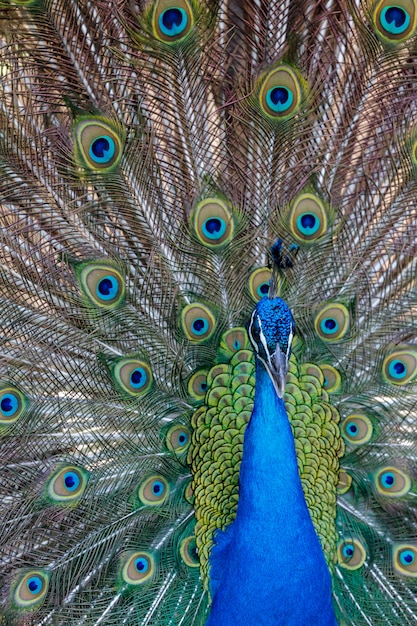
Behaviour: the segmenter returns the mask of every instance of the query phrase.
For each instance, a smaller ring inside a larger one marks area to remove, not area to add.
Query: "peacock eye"
[[[286,120],[293,116],[299,109],[301,102],[302,95],[301,81],[296,71],[291,67],[283,64],[272,70],[261,78],[259,96],[259,104],[263,113],[271,120]]]
[[[226,202],[217,198],[206,198],[198,203],[194,208],[191,215],[191,222],[194,230],[200,242],[206,247],[214,249],[222,247],[232,239],[234,231],[234,223],[231,209]]]
[[[237,327],[227,330],[222,336],[220,344],[220,350],[226,353],[230,356],[238,351],[249,347],[248,335],[245,328],[241,327]]]
[[[266,92],[266,102],[271,111],[278,113],[282,113],[288,110],[291,106],[293,102],[294,98],[292,93],[287,87],[283,86],[274,86]]]
[[[271,270],[265,267],[263,268],[258,268],[251,273],[249,280],[249,289],[251,296],[255,302],[259,301],[263,297],[267,295],[269,291],[269,282],[271,278]]]
[[[349,328],[349,313],[346,307],[341,304],[332,303],[323,307],[316,316],[314,322],[316,332],[320,338],[327,342],[335,342],[341,340],[347,332]]]
[[[326,234],[334,212],[331,209],[321,198],[309,192],[300,194],[291,202],[287,219],[291,233],[298,243],[307,245],[315,242]]]
[[[199,567],[199,561],[196,544],[195,538],[194,534],[182,540],[180,547],[180,554],[182,559],[187,566],[191,568]]]
[[[191,4],[186,0],[160,0],[155,3],[153,14],[153,30],[156,37],[161,41],[170,44],[182,41],[191,31],[193,27],[195,19],[193,10]]]
[[[4,385],[6,386],[0,386],[0,427],[9,425],[17,421],[22,415],[28,405],[28,400],[18,389],[13,386]]]
[[[189,395],[196,400],[203,400],[205,395],[208,388],[207,377],[208,370],[199,370],[193,374],[190,379],[187,387]]]
[[[351,414],[342,421],[341,428],[341,433],[345,440],[349,442],[352,445],[362,445],[371,439],[373,432],[373,428],[372,423],[366,415],[360,414]]]
[[[417,546],[410,544],[401,544],[394,547],[393,556],[393,562],[395,570],[401,575],[409,577],[417,578]]]
[[[359,569],[364,563],[366,559],[366,552],[364,547],[360,541],[356,539],[349,540],[340,542],[337,549],[337,556],[339,565],[344,568],[352,570]]]
[[[374,483],[377,492],[384,496],[393,498],[405,496],[411,490],[411,479],[405,472],[393,467],[384,467],[375,474]]]
[[[215,318],[211,311],[204,304],[191,304],[184,307],[184,308],[181,314],[181,325],[186,337],[191,341],[198,343],[205,341],[211,337],[215,329]]]
[[[24,608],[33,610],[39,607],[43,602],[47,593],[49,584],[49,576],[44,570],[30,570],[23,574],[18,578],[13,586],[13,593],[12,597],[16,607],[21,609]]]
[[[181,424],[178,424],[171,427],[168,431],[166,438],[166,445],[170,450],[178,455],[185,453],[188,449],[191,442],[191,433],[189,429],[185,426]]]
[[[139,585],[150,581],[153,577],[155,573],[155,561],[153,555],[148,552],[142,551],[140,552],[136,552],[130,555],[122,564],[121,571],[121,575],[124,582],[131,585]]]
[[[138,489],[138,496],[141,503],[148,506],[159,506],[165,502],[169,494],[169,485],[166,479],[160,475],[152,475],[145,478]]]
[[[416,29],[417,21],[417,14],[415,2],[412,0],[397,0],[394,5],[390,0],[382,0],[376,4],[373,14],[373,19],[375,31],[381,40],[392,45],[406,40],[413,35]]]
[[[123,391],[133,397],[137,397],[142,396],[149,392],[153,382],[152,372],[148,363],[145,361],[133,358],[123,358],[118,360],[110,367],[116,384]]]
[[[82,290],[90,302],[101,308],[113,309],[123,303],[125,292],[125,280],[121,273],[113,266],[92,262],[90,263],[84,263],[76,266],[76,270]]]
[[[47,495],[53,503],[58,503],[63,506],[73,506],[77,505],[83,494],[87,485],[89,477],[89,473],[82,467],[70,465],[71,466],[64,466],[53,472],[46,483],[46,489]]]
[[[182,34],[187,26],[187,15],[183,8],[174,7],[165,10],[161,14],[158,21],[161,32],[170,37],[174,37]]]
[[[116,125],[109,120],[99,117],[83,117],[78,119],[75,125],[74,131],[76,142],[77,156],[81,166],[92,171],[103,172],[108,172],[114,169],[118,164],[122,154],[124,139],[123,135]]]
[[[414,346],[410,346],[408,347],[400,348],[385,357],[382,368],[384,379],[388,382],[395,385],[402,385],[413,381],[417,375],[417,352]]]
[[[352,483],[352,478],[346,471],[342,470],[340,470],[339,475],[339,481],[337,487],[337,493],[340,495],[347,493],[351,487]]]
[[[340,372],[332,366],[327,364],[321,364],[319,368],[323,371],[324,379],[323,388],[329,393],[336,393],[340,391],[342,386],[342,380]]]

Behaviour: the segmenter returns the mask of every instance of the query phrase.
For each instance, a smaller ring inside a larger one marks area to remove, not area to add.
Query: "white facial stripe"
[[[288,338],[288,342],[286,354],[287,362],[289,358],[290,349],[291,351],[291,346],[294,334],[292,330],[291,330]]]
[[[256,310],[254,310],[252,314],[251,319],[248,330],[250,337],[252,345],[257,353],[259,354],[259,348],[253,336],[252,331],[255,313],[256,313]]]
[[[259,317],[258,315],[258,319],[260,330],[260,340],[263,346],[268,359],[268,361],[270,361],[270,357],[266,339],[262,329],[262,325]]]

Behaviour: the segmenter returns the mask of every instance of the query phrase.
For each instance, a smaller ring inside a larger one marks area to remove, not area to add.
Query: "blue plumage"
[[[211,588],[213,603],[207,626],[238,626],[243,624],[300,626],[305,625],[335,626],[336,622],[333,611],[330,574],[306,504],[298,471],[293,435],[283,401],[279,396],[273,379],[286,374],[293,332],[292,316],[286,304],[279,298],[270,299],[265,297],[256,306],[249,329],[249,334],[254,344],[256,359],[256,388],[253,412],[245,434],[239,484],[239,501],[235,520],[226,531],[218,533],[211,557]],[[277,351],[283,355],[282,370],[268,367]]]

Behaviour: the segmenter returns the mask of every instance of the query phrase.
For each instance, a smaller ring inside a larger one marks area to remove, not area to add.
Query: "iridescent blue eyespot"
[[[257,295],[261,298],[269,293],[269,282],[266,283],[262,283],[258,286],[257,291]]]
[[[320,221],[317,216],[311,213],[305,213],[297,217],[296,224],[299,232],[304,235],[309,236],[313,235],[319,230],[320,226]]]
[[[190,444],[191,436],[189,431],[182,425],[178,424],[171,427],[168,432],[166,436],[166,442],[169,449],[177,455],[181,455],[186,452]]]
[[[168,37],[175,37],[182,34],[186,30],[188,22],[187,12],[183,8],[177,7],[172,7],[163,11],[159,17],[158,21],[161,32]]]
[[[266,102],[271,110],[278,113],[282,113],[286,111],[291,108],[294,99],[293,95],[289,89],[283,86],[275,86],[268,90],[266,94]]]
[[[109,136],[103,136],[105,135],[99,137],[92,142],[89,150],[89,154],[92,161],[98,164],[106,164],[110,162],[113,158],[115,154],[116,150],[116,146],[114,140]]]
[[[350,318],[348,309],[342,303],[332,303],[323,306],[316,316],[314,322],[316,332],[325,342],[335,342],[341,340],[349,329]]]
[[[125,138],[125,134],[121,127],[120,127],[111,120],[100,116],[81,116],[76,120],[74,128],[75,136],[75,155],[79,165],[85,169],[95,172],[105,173],[114,170],[120,162]]]
[[[387,6],[381,10],[380,18],[382,27],[389,33],[396,35],[404,33],[410,25],[411,21],[410,15],[406,11],[404,8],[397,6]]]
[[[417,546],[413,544],[402,544],[394,546],[393,555],[393,562],[396,572],[407,577],[417,578]]]
[[[135,566],[138,571],[139,572],[143,574],[147,572],[149,568],[149,564],[148,560],[142,557],[140,557],[135,560]]]
[[[4,384],[0,384],[0,428],[6,428],[11,424],[15,422],[20,418],[28,404],[27,398],[16,388],[10,385]]]
[[[395,483],[395,475],[391,472],[385,472],[380,476],[380,480],[382,485],[387,488],[391,488]]]
[[[209,322],[205,319],[199,318],[195,320],[194,320],[192,324],[192,327],[195,335],[202,335],[207,331],[209,327]]]
[[[320,327],[321,329],[324,334],[332,334],[338,331],[338,325],[337,321],[333,318],[324,318],[320,323]]]
[[[196,303],[185,306],[181,313],[181,324],[186,337],[190,340],[196,342],[201,342],[210,338],[215,329],[215,319],[213,314],[205,305]]]
[[[403,385],[414,381],[417,376],[417,351],[415,346],[409,345],[410,346],[405,345],[401,346],[398,346],[396,350],[387,355],[384,360],[382,368],[384,378],[392,384]]]
[[[164,493],[165,489],[165,484],[160,481],[157,480],[153,482],[152,487],[152,491],[155,496],[160,496]]]
[[[400,557],[400,561],[404,566],[411,565],[415,560],[415,554],[410,550],[405,550],[401,552]]]
[[[101,299],[105,301],[112,300],[117,297],[119,290],[119,283],[114,276],[109,275],[104,277],[98,282],[96,290],[96,295]]]
[[[353,437],[357,435],[359,431],[358,427],[356,423],[353,422],[346,425],[346,429],[349,433]]]
[[[400,380],[406,376],[407,374],[407,370],[406,366],[402,361],[398,360],[392,360],[389,364],[388,371],[389,375],[393,378]]]
[[[160,475],[151,475],[146,477],[139,486],[137,493],[140,503],[145,505],[154,507],[161,506],[165,501],[169,494],[169,485],[165,478]]]
[[[15,396],[10,393],[5,393],[0,396],[0,407],[2,415],[7,418],[11,418],[15,415],[19,408],[19,401]]]
[[[71,507],[77,506],[82,497],[87,485],[89,477],[89,473],[81,466],[67,465],[63,465],[54,470],[50,475],[45,486],[45,496],[55,504],[59,504],[60,506]]]
[[[345,545],[342,550],[343,556],[348,559],[349,559],[353,556],[354,552],[354,546],[350,544],[346,545]]]
[[[366,552],[362,543],[357,539],[353,538],[347,541],[343,541],[338,544],[337,553],[338,564],[345,569],[354,570],[359,569],[364,563],[366,559]]]
[[[79,486],[81,482],[80,477],[77,473],[70,471],[71,472],[66,472],[63,477],[63,481],[68,491],[71,492],[76,491]]]
[[[148,379],[147,374],[144,368],[138,366],[130,375],[130,381],[132,388],[136,389],[140,389],[146,385]]]
[[[378,494],[391,498],[398,498],[403,497],[410,491],[412,483],[410,477],[406,472],[395,467],[382,467],[375,475],[374,482],[374,486]]]
[[[40,577],[36,576],[33,576],[28,579],[26,584],[28,589],[31,594],[36,595],[42,590],[43,586],[43,581]]]
[[[227,226],[226,221],[218,217],[214,217],[206,220],[202,225],[202,230],[203,234],[206,238],[214,241],[219,239],[223,237],[226,232]]]
[[[12,598],[15,608],[20,609],[24,609],[32,611],[36,610],[43,602],[47,593],[49,580],[49,574],[44,570],[29,570],[18,575],[12,586]]]
[[[153,555],[148,552],[142,551],[140,552],[135,552],[122,563],[121,572],[120,571],[123,582],[132,585],[140,585],[151,579],[155,573],[155,561]]]
[[[346,441],[355,446],[363,445],[369,441],[373,434],[373,426],[371,420],[364,414],[358,413],[356,414],[351,414],[344,419],[341,424],[341,433]]]

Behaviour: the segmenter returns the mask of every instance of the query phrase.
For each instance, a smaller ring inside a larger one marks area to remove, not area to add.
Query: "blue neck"
[[[330,575],[306,505],[298,472],[293,436],[283,400],[278,398],[269,376],[262,365],[257,362],[256,373],[256,391],[253,412],[245,434],[243,456],[240,475],[239,502],[235,521],[217,541],[211,561],[214,583],[213,604],[207,626],[240,626],[247,623],[294,626],[306,625],[336,626],[332,608]]]

